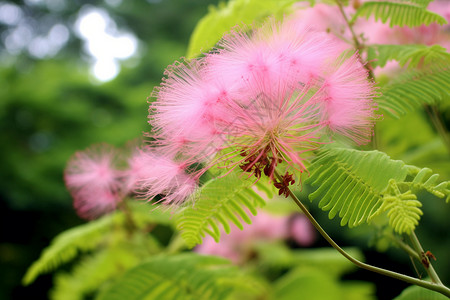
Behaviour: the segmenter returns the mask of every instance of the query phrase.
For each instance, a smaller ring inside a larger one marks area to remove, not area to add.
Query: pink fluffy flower
[[[278,23],[273,20],[250,32],[247,28],[235,28],[220,41],[216,50],[193,62],[177,64],[170,66],[162,83],[152,95],[157,99],[151,106],[150,123],[153,129],[153,146],[189,165],[202,164],[205,170],[216,163],[230,169],[239,168],[259,178],[263,173],[274,181],[276,167],[283,175],[283,181],[274,183],[284,193],[286,186],[296,181],[288,171],[301,173],[306,170],[304,161],[309,158],[309,153],[321,144],[331,142],[335,135],[341,135],[359,144],[368,143],[373,123],[374,107],[372,99],[374,95],[373,83],[367,80],[367,73],[356,55],[344,60],[340,55],[343,48],[333,39],[294,20],[288,20]]]
[[[228,80],[231,86],[239,90],[235,97],[230,97],[226,105],[227,113],[236,117],[229,123],[222,124],[227,137],[228,146],[236,150],[227,153],[228,166],[239,166],[245,171],[252,171],[258,178],[262,171],[272,179],[274,169],[280,161],[302,172],[305,168],[303,161],[306,157],[304,153],[317,148],[320,143],[327,142],[326,129],[347,137],[359,144],[368,143],[373,124],[373,84],[367,80],[367,73],[359,61],[356,55],[346,60],[338,59],[342,49],[333,40],[294,21],[286,21],[280,24],[272,21],[249,35],[236,30],[225,36],[219,44],[220,49],[215,53],[206,55],[207,64],[205,74],[210,77],[224,81]]]
[[[224,115],[222,105],[228,96],[226,87],[220,85],[214,80],[206,80],[202,74],[202,60],[188,62],[178,62],[166,69],[166,77],[160,87],[156,87],[152,95],[158,100],[150,105],[150,122],[152,126],[154,137],[158,139],[154,144],[160,146],[161,151],[173,156],[179,152],[190,153],[192,158],[200,159],[204,156],[214,155],[222,138],[216,124]]]
[[[115,150],[110,146],[103,144],[94,146],[84,151],[77,152],[69,161],[66,168],[64,177],[66,185],[74,200],[73,204],[79,216],[86,219],[93,219],[102,215],[115,209],[117,204],[122,198],[121,192],[122,188],[121,173],[113,167],[116,154]]]
[[[192,194],[193,194],[197,186],[198,175],[190,174],[186,172],[187,165],[182,162],[177,162],[167,156],[153,151],[149,149],[137,149],[129,161],[129,168],[127,172],[127,189],[134,192],[140,197],[149,201],[153,200],[157,196],[161,196],[160,201],[166,204],[180,204]]]
[[[371,129],[373,124],[374,105],[372,99],[374,96],[374,91],[373,84],[366,79],[367,72],[361,64],[357,55],[353,56],[339,64],[328,74],[324,76],[324,81],[322,85],[324,101],[323,102],[322,114],[329,129],[333,132],[349,138],[359,145],[368,143],[371,139],[372,133]]]

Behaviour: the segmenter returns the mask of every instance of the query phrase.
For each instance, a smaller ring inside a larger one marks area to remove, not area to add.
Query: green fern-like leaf
[[[413,176],[413,179],[411,181],[399,183],[407,188],[412,190],[415,194],[421,190],[425,190],[431,194],[439,198],[445,198],[445,200],[448,204],[450,201],[450,181],[438,182],[439,174],[433,174],[432,170],[428,168],[421,169],[414,166],[409,166],[409,175]]]
[[[415,70],[407,72],[391,83],[385,86],[381,90],[381,95],[377,100],[379,108],[384,112],[396,118],[408,112],[416,109],[426,104],[432,105],[450,97],[450,66],[448,65],[441,67],[431,67],[424,70]]]
[[[207,234],[211,235],[218,242],[222,233],[219,227],[220,223],[226,233],[230,233],[230,223],[234,224],[241,229],[243,229],[242,221],[251,225],[251,221],[245,208],[253,215],[257,214],[256,207],[263,207],[265,203],[264,199],[252,189],[253,182],[232,173],[221,178],[214,179],[205,184],[201,190],[200,195],[193,206],[187,207],[177,213],[176,224],[178,229],[182,230],[182,237],[190,248],[202,242],[202,238]]]
[[[420,208],[422,206],[421,202],[417,200],[417,196],[409,190],[403,193],[400,190],[395,181],[391,179],[388,187],[383,196],[383,203],[378,212],[376,212],[373,216],[377,215],[382,212],[387,211],[390,226],[397,232],[401,234],[406,233],[408,234],[412,232],[418,224],[420,218],[423,213]]]
[[[382,192],[388,187],[389,179],[393,179],[397,181],[402,181],[406,178],[408,170],[402,161],[391,160],[386,154],[376,151],[360,151],[349,149],[334,148],[323,151],[313,162],[311,166],[311,176],[307,181],[314,187],[318,187],[316,191],[309,195],[311,201],[320,199],[318,206],[325,211],[329,211],[329,219],[334,218],[338,213],[341,220],[341,226],[348,224],[349,227],[353,227],[368,221],[371,216],[379,210],[382,204]]]
[[[95,248],[104,240],[105,234],[107,234],[111,227],[116,216],[112,215],[108,215],[100,219],[70,229],[58,235],[52,242],[50,246],[43,250],[40,258],[30,266],[23,280],[23,284],[27,285],[34,281],[37,276],[43,273],[49,272],[55,269],[62,264],[75,258],[78,253],[88,251]]]
[[[105,216],[99,219],[70,229],[58,235],[52,242],[50,246],[44,249],[39,259],[33,263],[27,271],[23,279],[23,284],[27,285],[34,281],[36,277],[43,273],[46,273],[56,269],[57,267],[74,259],[78,253],[89,251],[96,248],[110,236],[114,229],[114,224],[118,228],[125,228],[127,220],[125,216],[122,212],[117,212],[113,214]],[[148,206],[137,203],[128,203],[133,213],[135,225],[139,228],[144,228],[148,223],[171,224],[169,213],[159,210],[151,211]]]
[[[162,255],[155,257],[148,261],[128,271],[114,284],[108,289],[102,292],[96,300],[121,300],[125,299],[129,300],[152,299],[162,300],[169,299],[202,300],[218,300],[225,299],[232,293],[234,289],[252,289],[252,281],[250,277],[245,276],[239,272],[239,269],[233,266],[226,260],[222,258],[205,256],[194,253],[186,253],[173,256]]]
[[[450,53],[448,53],[444,47],[437,45],[428,46],[424,45],[372,45],[368,47],[368,59],[373,67],[381,66],[379,67],[384,67],[389,60],[397,60],[401,66],[408,64],[408,67],[415,67],[420,64],[426,65],[433,64],[442,64],[446,65],[450,64]]]
[[[85,299],[85,296],[93,293],[107,281],[121,274],[126,270],[134,266],[138,263],[139,259],[131,248],[119,247],[111,247],[102,250],[82,259],[76,266],[71,273],[61,273],[56,275],[54,289],[50,291],[51,299],[57,300],[61,299],[68,300],[80,300]]]
[[[54,278],[54,287],[50,292],[51,299],[78,300],[86,299],[86,297],[95,294],[101,289],[107,286],[109,282],[119,277],[126,271],[152,256],[162,250],[157,240],[151,235],[144,231],[136,231],[131,235],[127,234],[127,239],[118,239],[106,247],[102,247],[91,254],[86,255],[77,261],[75,265],[70,272],[58,272]]]
[[[334,218],[338,212],[341,219],[341,225],[347,224],[352,227],[371,220],[382,213],[387,212],[390,226],[398,233],[411,233],[417,225],[423,213],[420,208],[422,204],[417,199],[417,192],[426,191],[440,198],[446,198],[447,203],[450,198],[450,181],[438,182],[438,175],[427,168],[421,169],[414,166],[405,165],[402,161],[391,160],[386,154],[376,151],[361,151],[346,149],[332,148],[322,152],[313,162],[311,168],[314,172],[308,180],[312,186],[318,186],[317,190],[308,196],[312,201],[320,197],[319,207],[326,211],[330,210],[329,217]]]
[[[402,0],[400,1],[370,1],[366,2],[359,8],[354,16],[353,21],[359,16],[369,18],[370,16],[374,16],[375,20],[380,20],[384,23],[388,22],[391,27],[395,25],[414,27],[422,25],[428,25],[434,22],[442,25],[447,23],[444,17],[425,9],[430,1],[406,0]]]

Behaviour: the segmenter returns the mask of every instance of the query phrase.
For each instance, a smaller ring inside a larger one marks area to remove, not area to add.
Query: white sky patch
[[[66,44],[69,39],[69,31],[65,25],[61,24],[55,24],[49,31],[46,36],[38,36],[34,38],[28,45],[28,50],[31,55],[37,58],[51,57],[57,54],[62,47]]]
[[[113,60],[105,60],[99,59],[101,60],[96,60],[91,69],[91,70],[93,74],[98,80],[103,81],[108,81],[116,77],[120,70],[120,67],[117,61]]]
[[[111,6],[116,7],[122,3],[122,0],[105,0],[105,3]]]
[[[8,51],[13,54],[19,54],[23,48],[27,46],[28,43],[32,40],[33,34],[32,28],[27,24],[21,24],[12,29],[8,30],[5,39],[5,46]]]
[[[66,0],[25,0],[25,3],[30,6],[46,6],[49,10],[56,11],[62,11],[67,5]]]
[[[19,6],[13,4],[7,3],[0,3],[0,22],[10,26],[13,25],[17,25],[22,17],[22,11]]]
[[[101,81],[107,81],[116,77],[120,70],[120,60],[124,60],[129,58],[136,54],[138,45],[138,39],[131,33],[118,30],[116,24],[105,10],[90,6],[81,9],[77,20],[75,24],[75,29],[77,33],[85,42],[84,47],[86,52],[92,57],[93,61],[91,71],[96,78]]]

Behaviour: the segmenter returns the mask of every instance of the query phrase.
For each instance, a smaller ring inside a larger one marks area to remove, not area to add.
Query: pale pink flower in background
[[[328,35],[343,47],[348,47],[344,41],[344,40],[351,40],[351,34],[348,29],[344,19],[337,5],[331,5],[322,3],[318,3],[311,7],[303,5],[299,2],[298,9],[293,14],[293,19],[297,20],[305,25],[310,27],[319,32],[330,33]],[[354,13],[354,9],[351,6],[343,8],[347,15]]]
[[[121,172],[115,169],[114,163],[117,155],[116,151],[110,146],[105,144],[93,146],[87,150],[78,152],[70,159],[67,165],[64,176],[66,185],[74,200],[73,204],[79,216],[86,219],[93,219],[114,210],[116,206],[122,199],[122,191],[123,185]]]
[[[311,246],[315,242],[316,238],[316,233],[315,229],[311,223],[306,216],[302,215],[294,215],[290,221],[289,232],[289,236],[299,245],[305,247]]]
[[[389,24],[383,24],[380,20],[376,21],[372,18],[366,19],[362,18],[358,18],[353,26],[357,36],[363,35],[365,44],[423,44],[428,45],[439,44],[450,50],[449,25],[439,25],[435,23],[426,26],[424,25],[412,28],[405,26],[401,27],[397,26],[390,27]],[[351,47],[352,37],[350,32],[337,6],[318,3],[312,7],[299,6],[299,8],[294,14],[295,18],[322,32],[327,32],[336,37],[348,41],[347,47]],[[448,21],[450,21],[450,2],[446,0],[442,1],[434,1],[429,4],[427,9],[443,16]],[[343,7],[347,15],[350,16],[354,14],[356,10],[351,6]]]
[[[133,191],[140,198],[149,201],[153,200],[157,196],[162,196],[158,201],[168,205],[181,203],[192,194],[194,193],[197,187],[197,183],[199,174],[195,175],[186,172],[187,165],[182,162],[176,162],[171,157],[155,151],[149,148],[142,148],[136,150],[129,160],[129,168],[126,172],[127,184],[128,190]]]
[[[261,211],[255,216],[251,216],[252,224],[244,224],[244,229],[240,230],[233,225],[229,234],[222,233],[221,238],[219,242],[215,242],[211,236],[206,236],[203,240],[202,244],[198,245],[195,249],[196,252],[204,254],[221,256],[229,259],[237,264],[242,263],[251,258],[257,244],[261,242],[271,242],[293,240],[300,246],[311,246],[315,240],[315,230],[304,215],[281,216],[273,215],[269,213]]]
[[[429,25],[423,25],[411,28],[407,26],[400,27],[396,26],[390,28],[388,24],[382,24],[369,19],[369,21],[362,20],[361,24],[357,23],[355,26],[360,27],[359,31],[364,32],[368,39],[368,42],[372,44],[420,44],[429,45],[438,44],[450,51],[450,25],[448,24],[440,25],[436,23],[432,23]],[[450,23],[450,2],[446,0],[447,1],[433,1],[428,5],[427,9],[444,17]]]
[[[229,234],[222,233],[220,243],[215,242],[211,236],[206,236],[201,244],[195,248],[195,251],[199,253],[211,255],[218,255],[229,259],[235,263],[241,263],[248,259],[254,249],[255,243],[262,241],[266,241],[283,240],[287,238],[288,229],[287,226],[288,218],[283,216],[276,216],[263,212],[259,212],[257,216],[250,215],[253,224],[243,224],[244,228],[243,231],[233,225]]]

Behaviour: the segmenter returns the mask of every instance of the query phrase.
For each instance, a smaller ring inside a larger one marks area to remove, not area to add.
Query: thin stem
[[[364,48],[364,44],[360,42],[358,37],[355,32],[353,28],[353,25],[349,20],[344,10],[341,0],[336,0],[336,2],[343,17],[351,33],[354,44],[354,46],[360,53]],[[369,62],[365,62],[360,58],[361,61],[364,66],[368,72],[369,78],[374,81],[374,74],[371,66]]]
[[[426,256],[424,251],[414,231],[413,230],[409,236],[413,245],[417,252],[420,258],[419,261],[421,262],[431,279],[434,283],[442,285],[442,283],[439,277],[433,267],[428,257]]]
[[[327,241],[330,245],[351,262],[361,268],[386,276],[401,280],[405,282],[423,287],[427,289],[435,291],[440,293],[450,298],[450,289],[443,285],[430,282],[422,280],[405,275],[395,272],[373,266],[362,262],[356,259],[350,255],[344,250],[331,238],[314,218],[308,210],[298,198],[292,192],[288,187],[289,194],[296,204],[302,211],[312,224]],[[283,179],[275,169],[275,174],[279,181]]]
[[[361,50],[362,46],[362,44],[360,43],[358,38],[355,32],[354,31],[353,27],[348,18],[343,8],[343,6],[340,0],[336,0],[336,2],[343,17],[350,31],[354,42],[355,48],[358,48],[356,49]]]
[[[392,235],[389,235],[390,238],[403,250],[411,256],[411,257],[420,261],[420,257],[418,253],[407,244],[401,240],[396,236]]]
[[[119,209],[123,212],[125,216],[126,228],[127,230],[130,235],[133,234],[137,227],[134,221],[132,214],[128,205],[127,204],[125,199],[118,204]]]
[[[372,149],[378,149],[379,144],[377,130],[378,127],[376,123],[375,123],[373,127],[373,132],[372,145]]]
[[[438,133],[441,137],[449,153],[450,153],[450,137],[445,126],[442,121],[439,115],[439,113],[436,107],[437,106],[432,106],[426,105],[425,108],[434,126]]]
[[[360,41],[354,30],[353,25],[348,18],[348,17],[344,10],[341,0],[335,0],[339,8],[340,12],[346,23],[350,31],[353,40],[354,46],[358,51],[359,53],[359,59],[362,64],[367,71],[368,73],[368,77],[371,81],[375,82],[375,76],[373,72],[373,69],[370,63],[371,62],[364,62],[360,55],[362,51],[365,47],[364,43]],[[378,149],[378,145],[379,145],[377,136],[376,131],[376,123],[374,126],[374,133],[373,138],[371,144],[373,149]]]
[[[419,279],[422,279],[422,275],[417,268],[416,265],[415,261],[413,257],[409,256],[410,259],[414,269]]]

